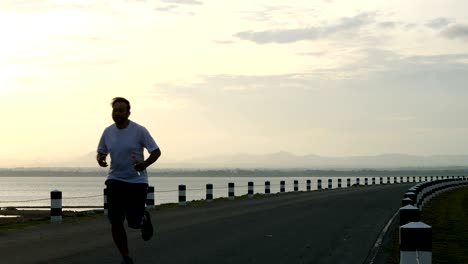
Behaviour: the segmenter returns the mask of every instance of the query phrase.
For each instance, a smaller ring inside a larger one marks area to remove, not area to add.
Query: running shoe
[[[151,221],[151,217],[149,212],[145,210],[143,222],[141,228],[142,239],[145,241],[147,241],[151,239],[153,235],[153,227]]]

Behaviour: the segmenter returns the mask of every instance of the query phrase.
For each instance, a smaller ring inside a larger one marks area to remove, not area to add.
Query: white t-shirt
[[[103,133],[99,142],[97,152],[110,155],[111,160],[109,173],[106,179],[113,179],[133,183],[148,183],[148,178],[147,171],[145,170],[138,173],[134,167],[135,161],[144,161],[144,147],[150,153],[158,149],[158,146],[146,128],[130,120],[129,124],[126,128],[120,129],[114,124],[106,128]]]

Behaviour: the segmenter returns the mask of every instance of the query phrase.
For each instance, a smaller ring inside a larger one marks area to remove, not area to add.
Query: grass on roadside
[[[440,194],[430,201],[423,209],[421,213],[421,221],[432,226],[432,264],[446,263],[448,264],[461,263],[468,263],[468,187],[464,187]],[[397,228],[391,235],[392,236],[390,248],[386,249],[392,251],[387,261],[388,264],[399,264],[399,232]]]
[[[0,231],[7,230],[24,228],[38,225],[49,224],[50,222],[50,216],[45,217],[37,218],[25,221],[16,222],[3,224],[0,225]],[[75,216],[63,216],[62,221],[65,222],[73,222],[101,217],[104,215],[101,213],[98,213],[94,214],[79,214]]]

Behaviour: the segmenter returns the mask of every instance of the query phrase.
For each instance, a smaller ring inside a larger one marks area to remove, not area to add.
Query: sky
[[[238,0],[234,1],[196,0],[1,0],[0,5],[0,108],[1,113],[0,166],[20,166],[29,162],[47,162],[72,159],[95,151],[103,129],[112,123],[110,102],[113,97],[122,96],[130,100],[132,107],[130,119],[146,127],[154,137],[163,152],[161,162],[239,153],[260,154],[285,151],[298,155],[312,154],[333,157],[398,153],[414,155],[468,155],[468,88],[466,84],[468,80],[468,0],[391,0],[289,0]]]

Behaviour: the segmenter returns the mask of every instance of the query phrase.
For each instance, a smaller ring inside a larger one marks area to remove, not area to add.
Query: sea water
[[[155,204],[178,203],[178,185],[186,185],[186,201],[206,199],[206,184],[213,184],[213,198],[228,197],[228,183],[235,183],[235,196],[245,195],[248,191],[248,182],[254,182],[254,193],[265,194],[265,182],[269,180],[271,193],[280,193],[280,182],[284,180],[286,192],[294,191],[294,180],[299,182],[299,191],[305,191],[307,179],[311,181],[311,190],[316,190],[318,186],[318,180],[321,180],[322,189],[328,188],[328,180],[332,179],[332,188],[338,188],[338,179],[341,179],[341,188],[347,188],[347,179],[351,179],[351,184],[356,184],[358,177],[361,185],[365,185],[365,178],[369,179],[367,184],[372,185],[372,178],[375,178],[375,183],[380,184],[379,176],[364,175],[360,176],[355,174],[347,176],[342,173],[338,176],[328,173],[321,175],[314,174],[309,171],[241,170],[210,170],[176,171],[150,173],[149,185],[155,187]],[[3,173],[0,178],[0,208],[9,207],[50,207],[50,192],[54,190],[62,191],[62,203],[63,207],[85,206],[102,208],[104,199],[103,194],[105,178],[105,173],[101,172],[95,174],[71,173],[67,172],[62,176],[52,173],[55,176],[44,176],[43,172],[36,176],[9,176],[8,173]],[[397,176],[391,175],[391,183],[394,183],[394,176],[399,183],[403,176],[403,182],[419,182],[419,177],[411,176],[407,173],[401,173]],[[383,182],[387,184],[387,176],[383,176]]]

